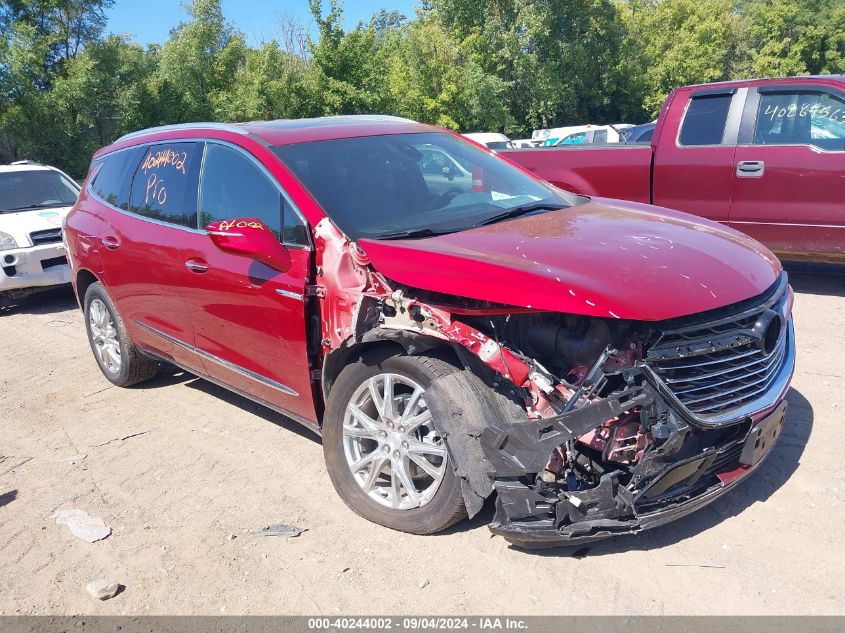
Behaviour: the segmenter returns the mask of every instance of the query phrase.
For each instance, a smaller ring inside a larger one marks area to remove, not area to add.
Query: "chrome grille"
[[[698,415],[723,412],[759,396],[767,391],[783,364],[786,346],[786,330],[784,329],[775,351],[767,355],[753,343],[696,357],[694,360],[663,361],[655,366],[657,374],[680,401],[692,412]]]
[[[35,246],[52,243],[57,243],[62,241],[62,229],[60,228],[36,231],[29,234],[31,242]]]
[[[720,311],[709,320],[693,319],[686,323],[675,321],[663,330],[655,344],[648,351],[646,362],[656,380],[695,418],[716,424],[725,423],[734,412],[733,422],[739,417],[738,409],[752,407],[759,411],[771,404],[782,394],[769,395],[771,391],[781,389],[787,364],[793,362],[790,337],[791,328],[787,323],[788,286],[784,275],[765,295],[750,303],[746,302]],[[782,320],[783,326],[775,343],[768,353],[762,349],[760,333],[754,330],[763,312],[774,311]]]

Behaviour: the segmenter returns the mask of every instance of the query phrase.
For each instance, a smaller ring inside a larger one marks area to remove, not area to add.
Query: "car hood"
[[[0,214],[0,231],[10,234],[21,248],[31,244],[29,234],[36,231],[61,228],[64,219],[73,206],[32,210]]]
[[[775,282],[782,270],[779,261],[764,246],[733,229],[683,213],[641,204],[596,198],[582,205],[446,235],[414,240],[361,240],[359,244],[377,271],[397,282],[425,290],[539,310],[647,321],[657,321],[715,309],[761,294]]]

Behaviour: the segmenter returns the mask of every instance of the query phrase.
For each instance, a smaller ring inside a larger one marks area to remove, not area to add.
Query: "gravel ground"
[[[68,290],[41,295],[0,313],[0,614],[462,614],[730,614],[845,613],[841,525],[845,524],[841,418],[845,402],[845,268],[793,268],[798,359],[785,432],[773,454],[754,475],[731,494],[687,518],[642,535],[595,544],[587,552],[562,549],[531,553],[514,549],[486,529],[492,514],[489,504],[481,516],[440,536],[420,537],[394,532],[359,519],[335,495],[323,464],[319,439],[292,422],[188,374],[170,373],[136,389],[111,388],[99,372],[87,344],[80,314]],[[106,539],[88,544],[54,521],[54,512],[76,508],[103,519],[113,531]],[[297,538],[251,538],[248,533],[272,523],[288,523],[307,529]],[[101,602],[89,596],[85,585],[102,578],[125,586],[113,599]]]

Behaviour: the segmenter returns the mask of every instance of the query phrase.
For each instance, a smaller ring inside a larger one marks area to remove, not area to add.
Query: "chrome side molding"
[[[270,387],[288,395],[296,397],[300,395],[297,391],[288,386],[273,380],[262,375],[204,351],[177,338],[163,332],[143,322],[136,320],[137,324],[148,331],[170,342],[194,353],[200,357],[255,381]]]

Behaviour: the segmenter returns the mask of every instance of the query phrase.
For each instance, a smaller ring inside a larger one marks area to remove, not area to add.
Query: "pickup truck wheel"
[[[437,429],[437,419],[453,413],[455,398],[461,398],[463,407],[479,404],[473,394],[450,393],[448,381],[437,380],[460,371],[445,361],[431,357],[392,356],[386,359],[365,359],[343,369],[332,388],[324,420],[323,443],[328,472],[336,491],[350,508],[363,517],[386,527],[417,534],[431,534],[442,530],[467,517],[460,482],[450,462],[445,439]]]
[[[157,363],[140,355],[132,342],[112,301],[105,288],[97,281],[89,286],[84,296],[84,315],[89,342],[97,362],[103,374],[109,381],[118,386],[127,387],[149,379],[157,373]]]

